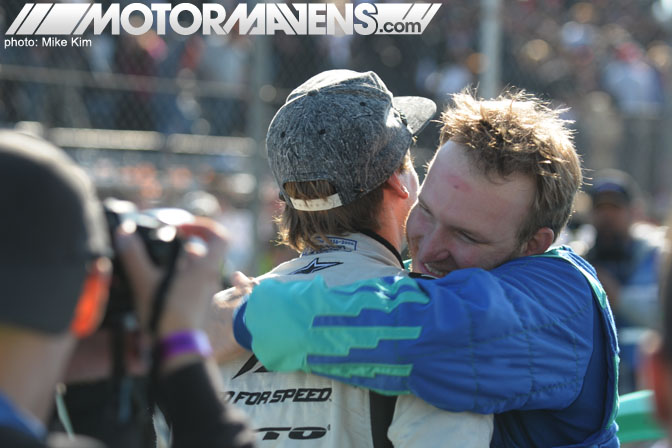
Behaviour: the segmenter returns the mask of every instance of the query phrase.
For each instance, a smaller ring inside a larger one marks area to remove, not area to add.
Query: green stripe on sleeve
[[[383,283],[378,279],[332,289],[326,288],[323,278],[319,277],[312,281],[284,283],[271,279],[264,281],[254,289],[245,314],[245,323],[252,335],[252,348],[258,358],[268,369],[276,371],[309,370],[306,360],[308,355],[346,356],[352,348],[375,348],[381,340],[415,339],[420,335],[421,327],[375,327],[359,326],[336,327],[313,328],[314,319],[319,316],[338,316],[357,317],[363,309],[383,311],[389,313],[404,303],[428,303],[428,299],[412,279],[400,277],[392,284]],[[283,325],[282,332],[275,330],[273,339],[266,337],[267,329],[276,327],[279,323]],[[360,290],[364,286],[373,287],[367,291]],[[292,299],[290,304],[287,297]]]

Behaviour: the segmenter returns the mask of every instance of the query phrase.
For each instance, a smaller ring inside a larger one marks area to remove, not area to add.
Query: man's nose
[[[428,230],[423,236],[421,241],[419,255],[425,259],[438,259],[442,255],[444,256],[448,254],[448,239],[446,234],[439,229],[433,228]]]

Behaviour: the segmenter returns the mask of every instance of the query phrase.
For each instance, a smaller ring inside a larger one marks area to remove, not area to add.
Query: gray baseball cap
[[[436,104],[430,99],[419,97],[394,97],[377,74],[371,71],[361,73],[348,70],[329,70],[316,75],[291,92],[285,103],[275,115],[269,127],[266,142],[271,170],[286,202],[299,210],[311,211],[326,210],[350,203],[383,184],[400,165],[415,136],[423,129],[436,112]],[[326,180],[336,189],[336,194],[324,199],[301,200],[290,198],[284,187],[287,182],[303,182]]]

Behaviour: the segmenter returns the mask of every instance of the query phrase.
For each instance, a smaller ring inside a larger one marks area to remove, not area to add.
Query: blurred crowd
[[[259,92],[251,92],[251,75],[260,69],[252,57],[256,47],[251,36],[238,34],[181,36],[169,30],[164,36],[152,31],[142,35],[91,35],[91,47],[43,48],[8,48],[3,51],[2,65],[54,69],[49,72],[28,71],[19,79],[1,79],[0,122],[30,120],[56,126],[114,129],[156,130],[160,132],[242,136],[250,134],[249,106],[257,94],[272,111],[279,107],[289,90],[317,72],[334,67],[379,72],[393,91],[431,96],[444,105],[449,94],[477,83],[479,74],[491,64],[479,51],[481,9],[480,2],[446,2],[422,36],[288,36],[280,33],[269,38],[268,58],[263,63],[264,88]],[[501,84],[524,88],[572,108],[567,117],[576,120],[579,147],[589,168],[613,167],[627,168],[660,203],[666,201],[670,187],[653,165],[666,138],[659,125],[666,116],[666,94],[672,61],[672,51],[668,43],[670,11],[665,9],[666,2],[595,1],[530,1],[502,2],[500,14],[502,31]],[[3,2],[4,29],[24,6],[22,1]],[[238,2],[226,0],[223,5],[230,11]]]
[[[0,55],[0,125],[8,127],[20,122],[39,122],[47,129],[56,127],[148,131],[173,134],[249,137],[255,128],[267,129],[267,120],[282,103],[290,90],[321,70],[336,68],[376,71],[397,95],[424,95],[444,106],[450,94],[478,83],[479,75],[494,63],[479,52],[481,16],[480,1],[447,1],[422,36],[289,36],[282,34],[259,38],[234,32],[224,36],[160,34],[86,36],[93,41],[91,47],[43,48],[5,48]],[[603,282],[613,288],[610,295],[620,328],[654,328],[657,290],[653,291],[661,230],[654,225],[668,214],[672,180],[664,170],[672,160],[668,93],[672,80],[672,11],[664,1],[597,0],[592,2],[553,0],[524,0],[501,4],[501,85],[521,87],[569,108],[565,115],[574,122],[577,146],[588,169],[617,168],[629,173],[628,181],[618,177],[611,201],[593,201],[573,223],[568,241],[580,246],[600,270]],[[70,148],[75,159],[84,165],[104,193],[134,200],[142,206],[170,203],[219,220],[237,235],[229,252],[231,268],[245,267],[251,272],[264,272],[290,254],[269,242],[276,237],[271,218],[279,213],[280,204],[270,178],[252,165],[265,162],[261,157],[242,164],[217,164],[215,158],[196,154],[166,165],[155,152],[126,152],[122,155],[86,148]],[[630,336],[635,347],[640,335],[636,330],[625,334],[623,392],[635,389],[636,349],[627,348]],[[4,31],[25,4],[11,0],[0,4],[0,29]],[[256,237],[267,244],[259,265],[251,267],[249,248]],[[432,148],[436,145],[436,130],[424,135],[419,145]],[[261,202],[256,217],[249,209],[256,190]],[[265,39],[267,58],[254,58],[261,39]],[[628,289],[636,288],[643,303],[630,303]],[[268,113],[254,115],[252,104],[259,100]],[[239,2],[222,0],[228,11]],[[252,81],[255,76],[263,82],[260,91]],[[642,264],[648,271],[638,277]],[[103,9],[113,2],[104,0]]]

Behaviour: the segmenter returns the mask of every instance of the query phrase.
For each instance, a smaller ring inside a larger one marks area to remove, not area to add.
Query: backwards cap
[[[312,211],[327,210],[350,203],[383,184],[399,167],[415,136],[423,129],[436,112],[436,104],[427,98],[417,97],[394,97],[376,73],[370,72],[360,73],[348,70],[331,70],[316,75],[290,93],[286,102],[273,118],[268,131],[266,143],[271,170],[286,202],[297,210]],[[284,188],[287,182],[302,182],[327,180],[337,192],[325,199],[313,199],[307,200],[291,198]]]

